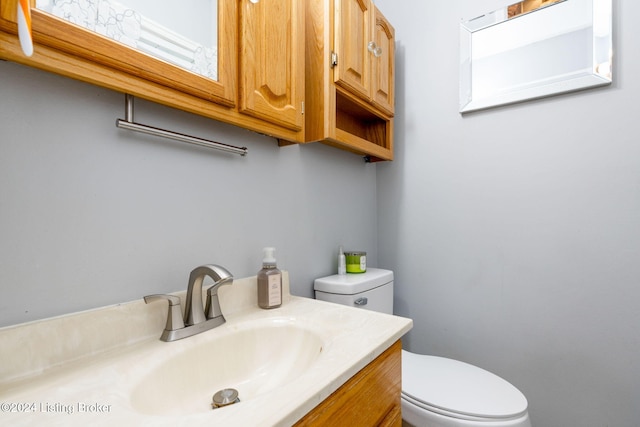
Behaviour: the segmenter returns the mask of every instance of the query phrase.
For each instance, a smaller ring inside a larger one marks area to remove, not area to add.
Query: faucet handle
[[[219,288],[223,285],[227,285],[232,284],[233,280],[233,276],[222,280],[218,282],[211,287],[207,289],[207,296],[205,308],[205,314],[207,319],[212,319],[220,316],[224,322],[224,316],[223,316],[219,302],[218,292]]]
[[[179,305],[180,305],[181,301],[179,297],[177,296],[165,294],[151,294],[153,295],[148,295],[144,297],[144,301],[148,304],[148,303],[160,300],[166,300],[168,301],[170,306]]]
[[[182,312],[180,304],[181,302],[179,297],[171,295],[159,294],[154,294],[143,297],[146,304],[160,300],[167,300],[169,304],[169,309],[164,333],[161,338],[166,336],[168,331],[174,331],[185,327],[182,315]]]

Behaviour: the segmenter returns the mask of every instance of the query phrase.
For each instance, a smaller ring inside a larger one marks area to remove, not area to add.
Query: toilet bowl
[[[526,398],[518,389],[502,378],[481,368],[456,360],[434,356],[415,354],[402,349],[402,389],[401,400],[403,425],[419,427],[531,427]],[[315,295],[317,299],[391,314],[393,303],[393,271],[370,268],[363,274],[334,275],[314,280]]]
[[[526,398],[518,389],[502,378],[481,368],[456,360],[440,357],[416,354],[402,350],[402,392],[401,399],[403,419],[406,425],[420,427],[424,426],[437,427],[480,426],[487,427],[530,427]]]

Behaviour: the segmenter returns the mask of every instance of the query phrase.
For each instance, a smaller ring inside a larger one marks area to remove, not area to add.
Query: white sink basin
[[[323,348],[323,342],[318,335],[295,324],[283,322],[273,322],[265,325],[245,327],[239,326],[225,334],[208,334],[213,338],[190,347],[160,364],[142,378],[131,393],[131,406],[138,412],[151,415],[177,415],[211,411],[212,396],[221,389],[232,388],[237,389],[241,402],[268,392],[297,378],[315,363]],[[170,346],[178,343],[166,343]]]
[[[159,341],[166,320],[167,308],[164,304],[146,304],[141,300],[0,329],[3,352],[0,367],[0,402],[8,402],[23,410],[2,413],[0,424],[15,427],[30,427],[37,425],[75,427],[110,427],[114,426],[171,427],[184,425],[238,427],[255,426],[284,427],[293,425],[398,339],[411,328],[411,320],[290,295],[288,288],[288,274],[283,271],[283,306],[275,310],[262,310],[257,306],[256,277],[234,280],[233,285],[220,289],[220,302],[227,321],[223,326],[170,343]],[[236,388],[239,392],[240,403],[213,410],[210,405],[214,394],[224,388]]]

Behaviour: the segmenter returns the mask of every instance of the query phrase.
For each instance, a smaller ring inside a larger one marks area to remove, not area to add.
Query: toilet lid
[[[464,419],[510,419],[526,414],[528,404],[526,398],[518,389],[502,378],[485,370],[463,362],[440,357],[415,354],[402,350],[402,392],[411,402],[429,410]]]

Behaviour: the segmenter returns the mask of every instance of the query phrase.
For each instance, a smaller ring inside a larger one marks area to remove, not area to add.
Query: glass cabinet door
[[[32,28],[34,43],[52,48],[69,55],[76,56],[187,94],[228,106],[236,106],[237,64],[236,53],[237,35],[237,4],[231,0],[180,0],[168,1],[146,0],[31,0],[32,10]],[[0,0],[0,29],[10,33],[16,33],[17,0]]]

